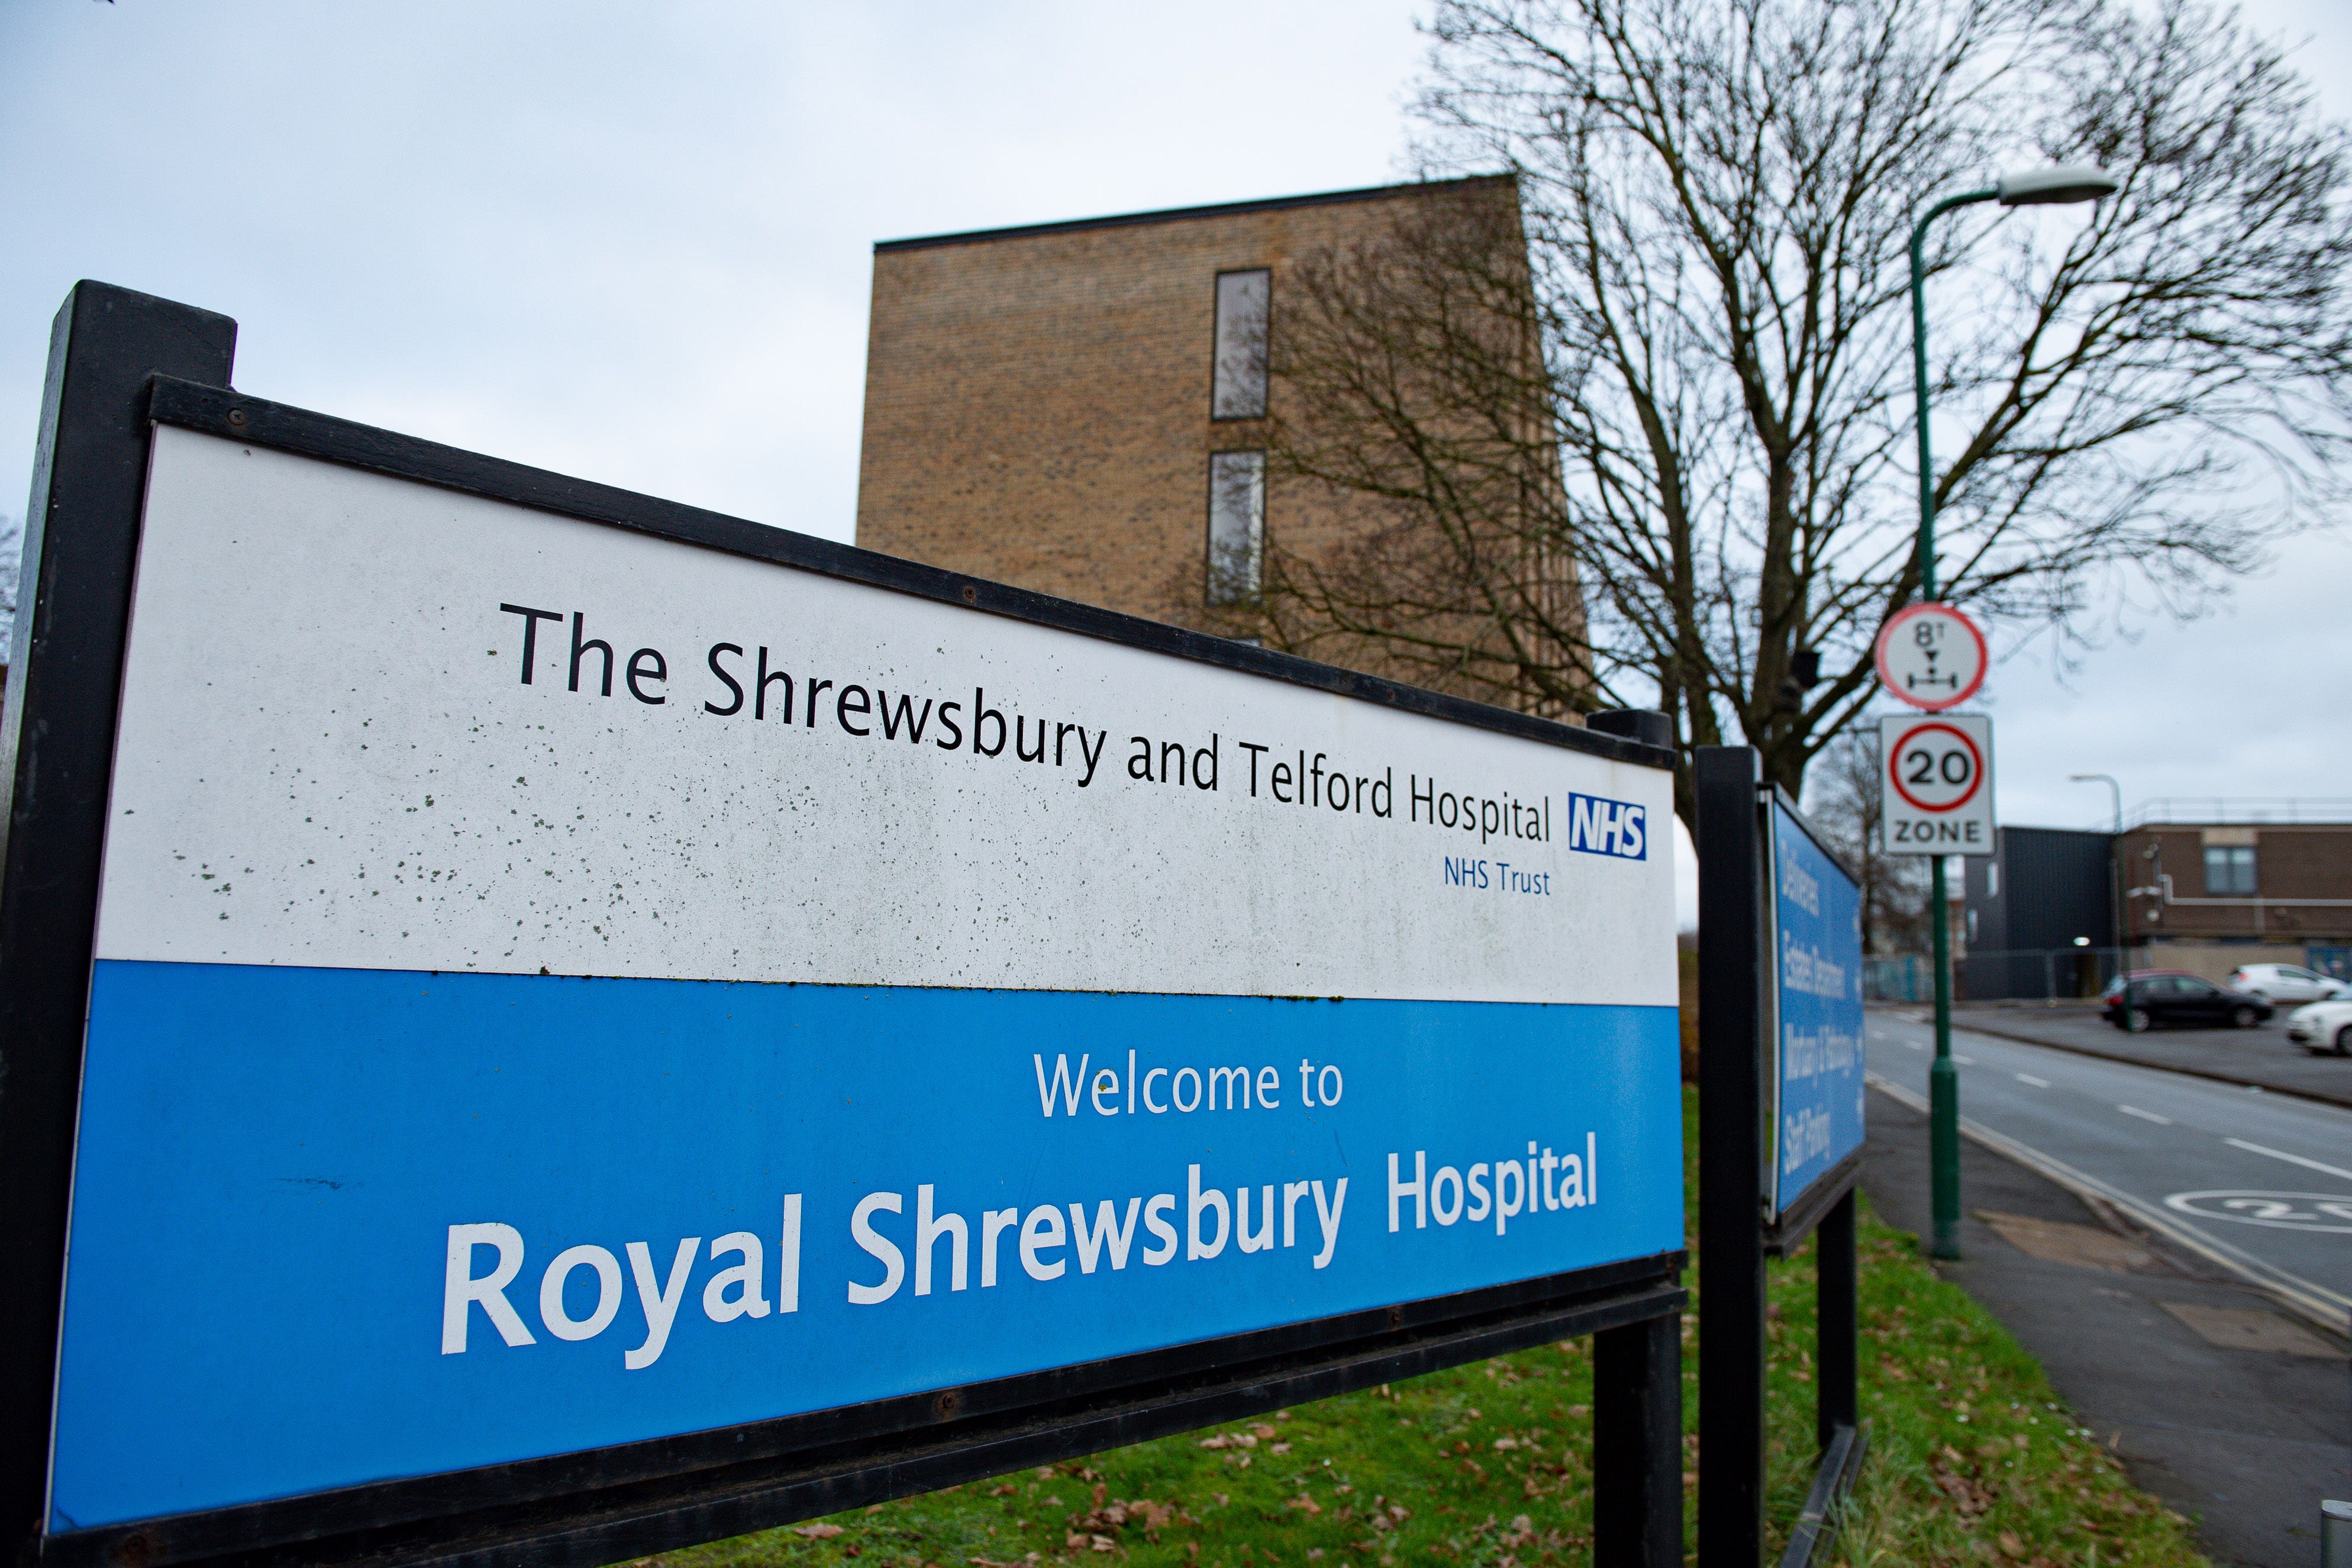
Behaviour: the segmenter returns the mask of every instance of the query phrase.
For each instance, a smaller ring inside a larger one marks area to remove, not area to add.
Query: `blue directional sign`
[[[1771,973],[1774,1106],[1768,1145],[1774,1151],[1769,1185],[1773,1214],[1787,1213],[1811,1185],[1860,1147],[1864,1140],[1864,1025],[1859,889],[1796,814],[1777,797],[1769,808],[1772,885]]]

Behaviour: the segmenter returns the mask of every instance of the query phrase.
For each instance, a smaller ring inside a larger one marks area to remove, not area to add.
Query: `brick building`
[[[1285,390],[1269,375],[1268,338],[1285,308],[1286,285],[1303,258],[1366,246],[1444,209],[1503,225],[1523,261],[1516,182],[1496,177],[1384,187],[884,242],[876,246],[856,531],[860,546],[1144,616],[1211,630],[1232,626],[1213,612],[1253,601],[1270,538],[1307,555],[1334,551],[1379,524],[1379,511],[1352,495],[1267,474],[1268,416],[1281,416]],[[1386,673],[1376,652],[1321,655]]]
[[[2121,884],[2124,939],[2134,967],[2178,968],[2221,981],[2242,963],[2290,963],[2352,980],[2352,802],[2213,801],[2153,802],[2123,834],[2003,827],[1997,855],[1967,860],[1966,886],[1970,952],[1967,994],[1976,997],[2086,994],[2114,973],[2113,890]]]
[[[2298,963],[2352,980],[2352,812],[2219,802],[2159,804],[2117,841],[2129,942],[2152,964],[2189,969],[2218,980],[2241,963]]]

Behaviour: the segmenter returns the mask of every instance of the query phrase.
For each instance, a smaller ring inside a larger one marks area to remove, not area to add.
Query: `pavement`
[[[1955,1026],[2032,1043],[2284,1092],[2352,1108],[2352,1057],[2312,1053],[2286,1039],[2284,1022],[2293,1006],[2281,1007],[2269,1022],[2251,1029],[2158,1027],[2137,1036],[2128,1035],[2100,1018],[2091,1003],[1969,1003],[1954,1007]],[[1903,1011],[1926,1011],[1913,1004]]]
[[[2197,1522],[2200,1542],[2218,1563],[2256,1568],[2313,1568],[2321,1499],[2352,1497],[2352,1370],[2344,1332],[2326,1332],[2312,1311],[2284,1306],[2276,1278],[2300,1282],[2324,1306],[2352,1286],[2352,1175],[2309,1169],[2352,1154],[2352,1115],[2326,1106],[1956,1030],[1963,1115],[1984,1136],[2042,1165],[2041,1171],[1963,1139],[1961,1261],[1936,1266],[1983,1305],[2040,1361],[2078,1416],[2114,1446],[2141,1484]],[[1928,1030],[1903,1016],[1874,1008],[1866,1045],[1875,1079],[1863,1183],[1880,1217],[1924,1236],[1929,1228],[1925,1095]],[[2236,1210],[2203,1194],[2267,1186],[2298,1188],[2299,1207],[2263,1199]],[[2340,1194],[2345,1216],[2311,1206]]]

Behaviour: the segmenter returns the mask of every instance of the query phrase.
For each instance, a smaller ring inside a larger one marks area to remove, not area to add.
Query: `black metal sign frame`
[[[921,596],[937,602],[1303,685],[1643,766],[1671,767],[1672,752],[1631,738],[1567,726],[247,397],[230,388],[236,325],[225,316],[87,281],[68,297],[55,324],[26,537],[23,596],[0,731],[0,787],[9,791],[0,898],[0,1510],[13,1557],[23,1563],[584,1563],[645,1554],[1135,1442],[1570,1337],[1595,1335],[1596,1559],[1656,1568],[1681,1562],[1680,1251],[1173,1348],[722,1429],[99,1529],[47,1530],[47,1472],[77,1111],[106,815],[152,426],[163,424]]]
[[[1811,1490],[1781,1561],[1783,1568],[1805,1568],[1833,1540],[1836,1509],[1862,1460],[1867,1430],[1858,1422],[1855,1187],[1862,1161],[1858,1150],[1821,1176],[1776,1217],[1763,1183],[1773,1053],[1769,1037],[1771,868],[1765,816],[1777,796],[1762,784],[1759,753],[1748,747],[1716,747],[1696,753],[1699,866],[1700,1246],[1705,1282],[1700,1352],[1698,1551],[1702,1563],[1759,1563],[1765,1544],[1768,1350],[1766,1262],[1816,1235],[1817,1300],[1816,1437],[1822,1456]],[[1795,816],[1795,804],[1779,794],[1778,803]]]

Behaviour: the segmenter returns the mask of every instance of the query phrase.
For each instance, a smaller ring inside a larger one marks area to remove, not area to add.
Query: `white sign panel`
[[[1929,717],[1889,716],[1881,719],[1882,795],[1885,849],[1889,853],[1920,855],[1990,855],[1994,852],[1995,830],[1991,722],[1982,715],[1946,714]]]
[[[102,959],[782,982],[1675,1005],[1670,779],[1664,773],[938,603],[168,428],[160,429],[131,647],[99,942]]]
[[[1939,603],[1918,603],[1905,607],[1891,617],[1882,630],[1875,650],[1876,668],[1885,690],[1906,703],[1932,712],[1957,708],[1981,689],[1990,662],[1984,636],[1969,616],[1953,606]]]

